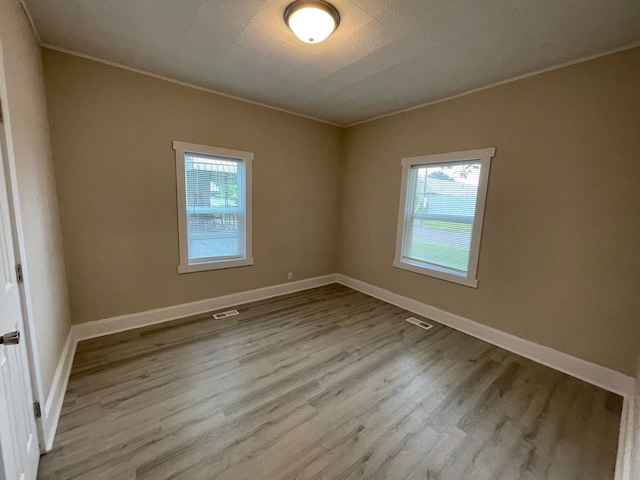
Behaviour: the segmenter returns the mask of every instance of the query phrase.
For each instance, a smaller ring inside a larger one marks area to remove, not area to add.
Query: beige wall
[[[341,129],[329,125],[179,85],[44,48],[43,55],[56,174],[61,212],[73,323],[78,323],[153,309],[286,282],[290,270],[296,280],[335,272],[338,184]],[[178,249],[175,162],[172,140],[191,142],[254,152],[253,175],[253,246],[255,266],[177,275]]]
[[[341,174],[341,226],[339,272],[510,333],[633,376],[640,335],[637,326],[640,315],[640,83],[640,47],[350,128],[346,132]],[[475,289],[393,268],[402,157],[494,146],[498,151],[492,163],[478,271],[479,287]]]
[[[27,312],[35,327],[37,366],[41,374],[41,382],[36,393],[42,402],[48,397],[54,375],[70,326],[70,321],[61,232],[51,154],[40,49],[33,35],[26,16],[17,0],[0,0],[0,44],[2,48],[2,69],[4,73],[4,86],[2,94],[9,158],[15,183],[13,187],[17,194],[17,211],[22,243],[21,260],[28,278],[27,293]]]
[[[640,49],[636,48],[344,130],[46,49],[43,54],[73,320],[77,323],[147,310],[285,282],[289,270],[299,279],[337,271],[513,334],[631,375],[640,336],[635,323],[640,314],[639,206],[640,114]],[[479,267],[479,287],[474,289],[392,268],[402,157],[491,146],[497,147],[490,180]],[[254,267],[178,275],[174,158],[170,143],[174,139],[256,152],[254,176]]]

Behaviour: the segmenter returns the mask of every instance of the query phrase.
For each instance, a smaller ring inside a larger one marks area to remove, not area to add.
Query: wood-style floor
[[[454,480],[613,479],[620,417],[618,396],[443,326],[426,331],[405,321],[409,312],[336,284],[238,307],[241,315],[217,321],[206,315],[82,342],[78,346],[53,451],[42,457],[38,479],[154,479],[347,479],[362,478]]]

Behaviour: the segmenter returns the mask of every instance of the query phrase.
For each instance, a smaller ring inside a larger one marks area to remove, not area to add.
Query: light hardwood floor
[[[78,346],[53,451],[42,457],[38,479],[352,479],[356,478],[509,480],[560,479],[613,479],[621,400],[603,390],[443,326],[426,331],[405,321],[409,312],[336,284],[238,307],[241,315],[217,321],[205,315],[82,342]]]

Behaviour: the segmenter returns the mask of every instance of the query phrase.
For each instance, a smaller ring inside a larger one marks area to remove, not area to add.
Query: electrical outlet
[[[287,280],[292,280],[293,278],[293,272],[288,272],[287,278],[289,279]]]

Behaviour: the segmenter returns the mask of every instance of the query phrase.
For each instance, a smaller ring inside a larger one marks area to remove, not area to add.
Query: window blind
[[[200,263],[212,260],[240,258],[245,256],[244,236],[246,215],[244,189],[245,169],[244,160],[197,153],[185,152],[185,177],[188,253],[189,263]]]
[[[461,275],[466,275],[469,266],[470,248],[476,208],[480,169],[480,160],[476,161],[437,163],[412,166],[408,177],[404,242],[402,255],[404,261]]]

